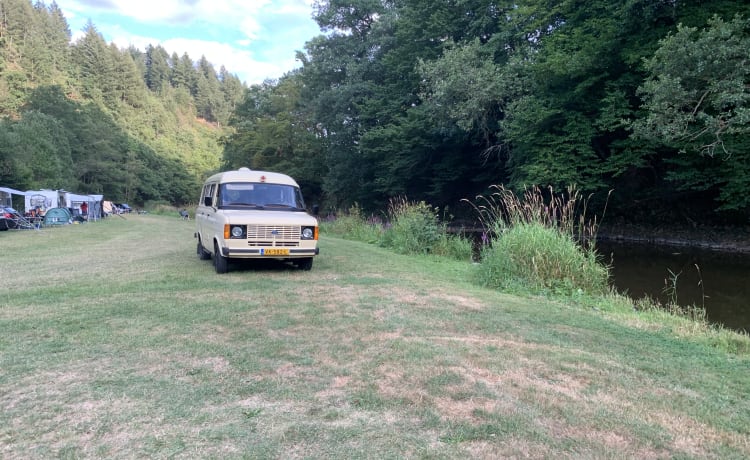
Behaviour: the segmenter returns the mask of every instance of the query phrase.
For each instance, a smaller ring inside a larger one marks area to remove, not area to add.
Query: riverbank
[[[750,255],[750,226],[722,226],[713,227],[697,225],[689,227],[685,226],[652,226],[640,224],[631,224],[622,222],[605,223],[600,226],[597,236],[602,241],[620,242],[636,244],[664,246],[679,248],[693,248],[726,253]]]

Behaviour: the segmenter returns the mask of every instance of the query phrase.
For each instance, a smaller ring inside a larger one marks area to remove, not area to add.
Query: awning
[[[21,191],[10,188],[4,187],[0,187],[0,192],[4,192],[10,194],[20,195],[24,196],[28,193]]]

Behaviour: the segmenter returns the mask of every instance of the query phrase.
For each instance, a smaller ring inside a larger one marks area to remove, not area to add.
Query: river
[[[677,304],[684,306],[695,305],[705,308],[707,320],[735,330],[750,331],[750,255],[687,248],[600,241],[596,246],[605,263],[611,263],[612,284],[617,290],[633,298],[650,297],[664,302],[670,299],[669,289],[676,293]]]

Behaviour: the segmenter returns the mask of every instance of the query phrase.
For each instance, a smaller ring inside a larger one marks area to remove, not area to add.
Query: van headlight
[[[314,227],[304,227],[303,226],[301,235],[302,239],[306,240],[310,240],[314,239],[315,235],[315,231]]]
[[[231,229],[231,238],[236,239],[245,238],[245,227],[243,226],[232,226]]]

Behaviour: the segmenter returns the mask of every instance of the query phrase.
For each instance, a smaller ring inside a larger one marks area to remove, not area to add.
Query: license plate
[[[266,249],[263,251],[263,255],[268,256],[285,256],[289,255],[289,249]]]

